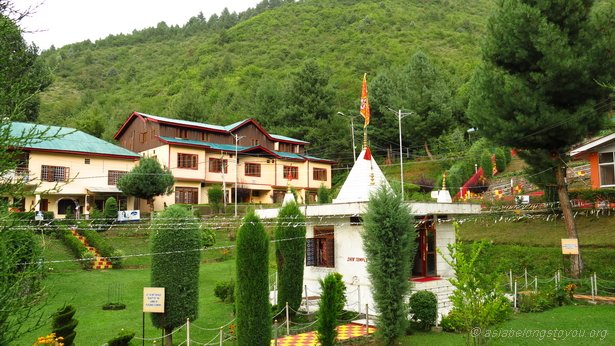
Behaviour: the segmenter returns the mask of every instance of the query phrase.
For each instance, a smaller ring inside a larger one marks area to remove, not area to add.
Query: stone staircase
[[[70,230],[73,236],[75,236],[94,256],[94,262],[92,268],[95,269],[112,269],[112,265],[110,261],[106,257],[102,257],[98,251],[93,247],[89,245],[86,238],[78,233],[75,229],[71,228]]]

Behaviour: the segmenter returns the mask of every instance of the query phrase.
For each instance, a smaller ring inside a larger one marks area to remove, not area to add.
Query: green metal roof
[[[14,144],[21,148],[26,149],[80,153],[98,155],[106,155],[139,158],[140,156],[136,153],[83,132],[72,128],[16,122],[11,122],[11,136],[14,138],[21,138],[33,136],[39,138],[21,143],[17,140]]]

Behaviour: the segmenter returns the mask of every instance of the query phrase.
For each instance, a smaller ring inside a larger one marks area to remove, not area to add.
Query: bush
[[[229,281],[218,282],[214,289],[214,295],[218,298],[223,302],[228,303],[234,303],[235,297],[234,292],[235,284],[234,280],[227,280]]]
[[[110,197],[106,199],[104,206],[103,213],[103,217],[107,220],[105,221],[111,222],[112,220],[116,220],[118,215],[118,205],[116,200],[114,197]]]
[[[74,307],[70,305],[65,305],[57,311],[52,315],[52,332],[58,337],[63,337],[63,345],[68,346],[72,346],[76,333],[74,330],[78,324],[78,320],[72,318],[76,311]]]
[[[214,245],[216,241],[216,238],[215,231],[201,225],[201,246],[205,248],[210,247]]]
[[[496,148],[495,152],[496,160],[496,166],[497,170],[501,173],[505,171],[507,164],[505,154],[503,149],[501,148]]]
[[[82,259],[80,263],[84,269],[91,269],[94,258],[93,254],[74,236],[72,234],[68,229],[65,228],[60,231],[60,238],[65,245],[70,249],[74,256],[78,259]]]
[[[135,336],[135,332],[125,330],[121,330],[116,337],[108,341],[108,346],[129,346],[131,341],[134,337]]]
[[[420,329],[426,331],[430,330],[432,326],[434,326],[437,320],[438,306],[437,296],[432,291],[418,291],[411,296],[409,302],[410,313],[412,314],[412,319]]]
[[[335,344],[337,333],[336,329],[338,322],[337,322],[340,312],[339,306],[340,300],[340,295],[341,291],[339,286],[341,274],[337,273],[329,273],[323,280],[319,280],[321,289],[321,298],[319,302],[318,318],[317,321],[318,340],[320,344],[326,346]]]
[[[224,199],[224,192],[221,186],[219,185],[213,185],[207,190],[208,198],[208,202],[210,205],[213,213],[219,213]]]
[[[331,201],[331,189],[326,188],[322,183],[317,192],[318,204],[323,204],[330,203]]]
[[[449,313],[449,314],[441,319],[440,325],[443,331],[450,332],[460,332],[464,331],[464,324],[461,317],[457,311],[453,309]]]
[[[96,248],[102,257],[111,258],[113,267],[121,267],[122,261],[121,257],[123,254],[122,252],[116,249],[105,240],[97,231],[89,229],[82,229],[77,231],[86,238],[90,246]]]
[[[491,154],[489,151],[485,150],[481,155],[480,160],[480,166],[483,170],[483,175],[486,177],[491,177],[492,175],[492,167]]]
[[[538,293],[532,292],[528,292],[519,295],[519,310],[522,312],[542,312],[551,308],[555,306],[555,296],[554,292],[539,291]]]

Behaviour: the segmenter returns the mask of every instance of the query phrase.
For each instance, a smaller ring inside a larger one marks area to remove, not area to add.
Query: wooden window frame
[[[69,180],[70,172],[70,167],[57,166],[43,165],[41,167],[41,181],[52,182],[65,182]]]
[[[244,165],[244,174],[245,176],[256,177],[261,177],[261,164],[259,163],[254,163],[246,162]]]
[[[175,189],[175,204],[198,204],[198,188],[194,187],[186,187],[177,186]]]
[[[108,185],[117,185],[117,181],[125,174],[127,173],[127,171],[111,170],[109,170],[108,173]]]
[[[306,266],[330,268],[335,268],[335,232],[333,226],[329,227],[322,227],[314,228],[314,238],[306,238]]]
[[[603,171],[609,169],[613,172],[611,177],[615,176],[615,152],[599,152],[598,155],[599,175],[599,179],[600,187],[611,187],[615,186],[615,181],[610,183],[605,181],[605,177],[604,176]],[[611,154],[611,161],[603,161],[602,159],[604,154]]]
[[[284,165],[283,168],[283,175],[284,179],[291,180],[298,180],[299,178],[299,171],[297,166],[288,166]]]
[[[328,177],[327,169],[326,168],[322,168],[314,167],[313,170],[313,180],[320,181],[327,181]]]
[[[228,173],[228,160],[224,159],[216,158],[209,158],[208,164],[208,168],[210,173]]]
[[[188,169],[197,170],[198,168],[198,154],[182,153],[178,153],[177,156],[177,168],[184,169]]]

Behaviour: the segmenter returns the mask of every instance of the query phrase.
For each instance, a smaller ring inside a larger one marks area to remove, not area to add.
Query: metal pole
[[[535,280],[535,287],[534,292],[536,293],[538,290],[538,278],[536,275]]]
[[[513,286],[513,280],[512,273],[512,269],[509,269],[509,286],[512,292]]]
[[[222,346],[223,344],[223,329],[224,328],[220,327],[219,334],[219,345]]]
[[[353,117],[352,115],[350,116],[351,122],[351,130],[352,138],[353,156],[353,162],[356,162],[356,156],[355,141],[354,128]]]
[[[368,334],[369,330],[369,315],[368,304],[365,304],[366,319],[365,330],[365,334]]]
[[[235,152],[236,164],[235,171],[236,169],[235,176],[235,184],[234,199],[235,207],[234,216],[237,217],[238,215],[237,193],[238,183],[238,141],[244,137],[245,136],[239,136],[235,134],[233,134],[233,135],[235,139]]]
[[[187,318],[186,329],[186,346],[190,346],[190,322],[189,318]]]
[[[515,279],[514,285],[513,302],[515,310],[517,307],[517,282]]]
[[[402,202],[404,199],[404,176],[403,161],[403,157],[402,140],[401,123],[402,115],[401,110],[399,110],[398,112],[398,116],[399,138],[399,142],[400,164],[400,170],[401,192],[401,196]]]
[[[277,346],[278,344],[278,324],[277,320],[274,320],[274,327],[275,331],[274,336],[274,345]]]
[[[309,313],[309,302],[307,289],[307,285],[304,285],[305,295],[306,311],[308,315]]]
[[[359,284],[357,288],[358,294],[358,309],[360,313],[361,301],[360,286]]]
[[[290,335],[289,315],[289,309],[288,302],[286,302],[286,307],[285,305],[286,311],[286,329],[287,335]]]
[[[525,268],[524,271],[525,287],[526,291],[527,289],[528,283],[528,279],[527,268]]]
[[[145,312],[143,312],[142,315],[142,346],[145,346],[145,316]]]

